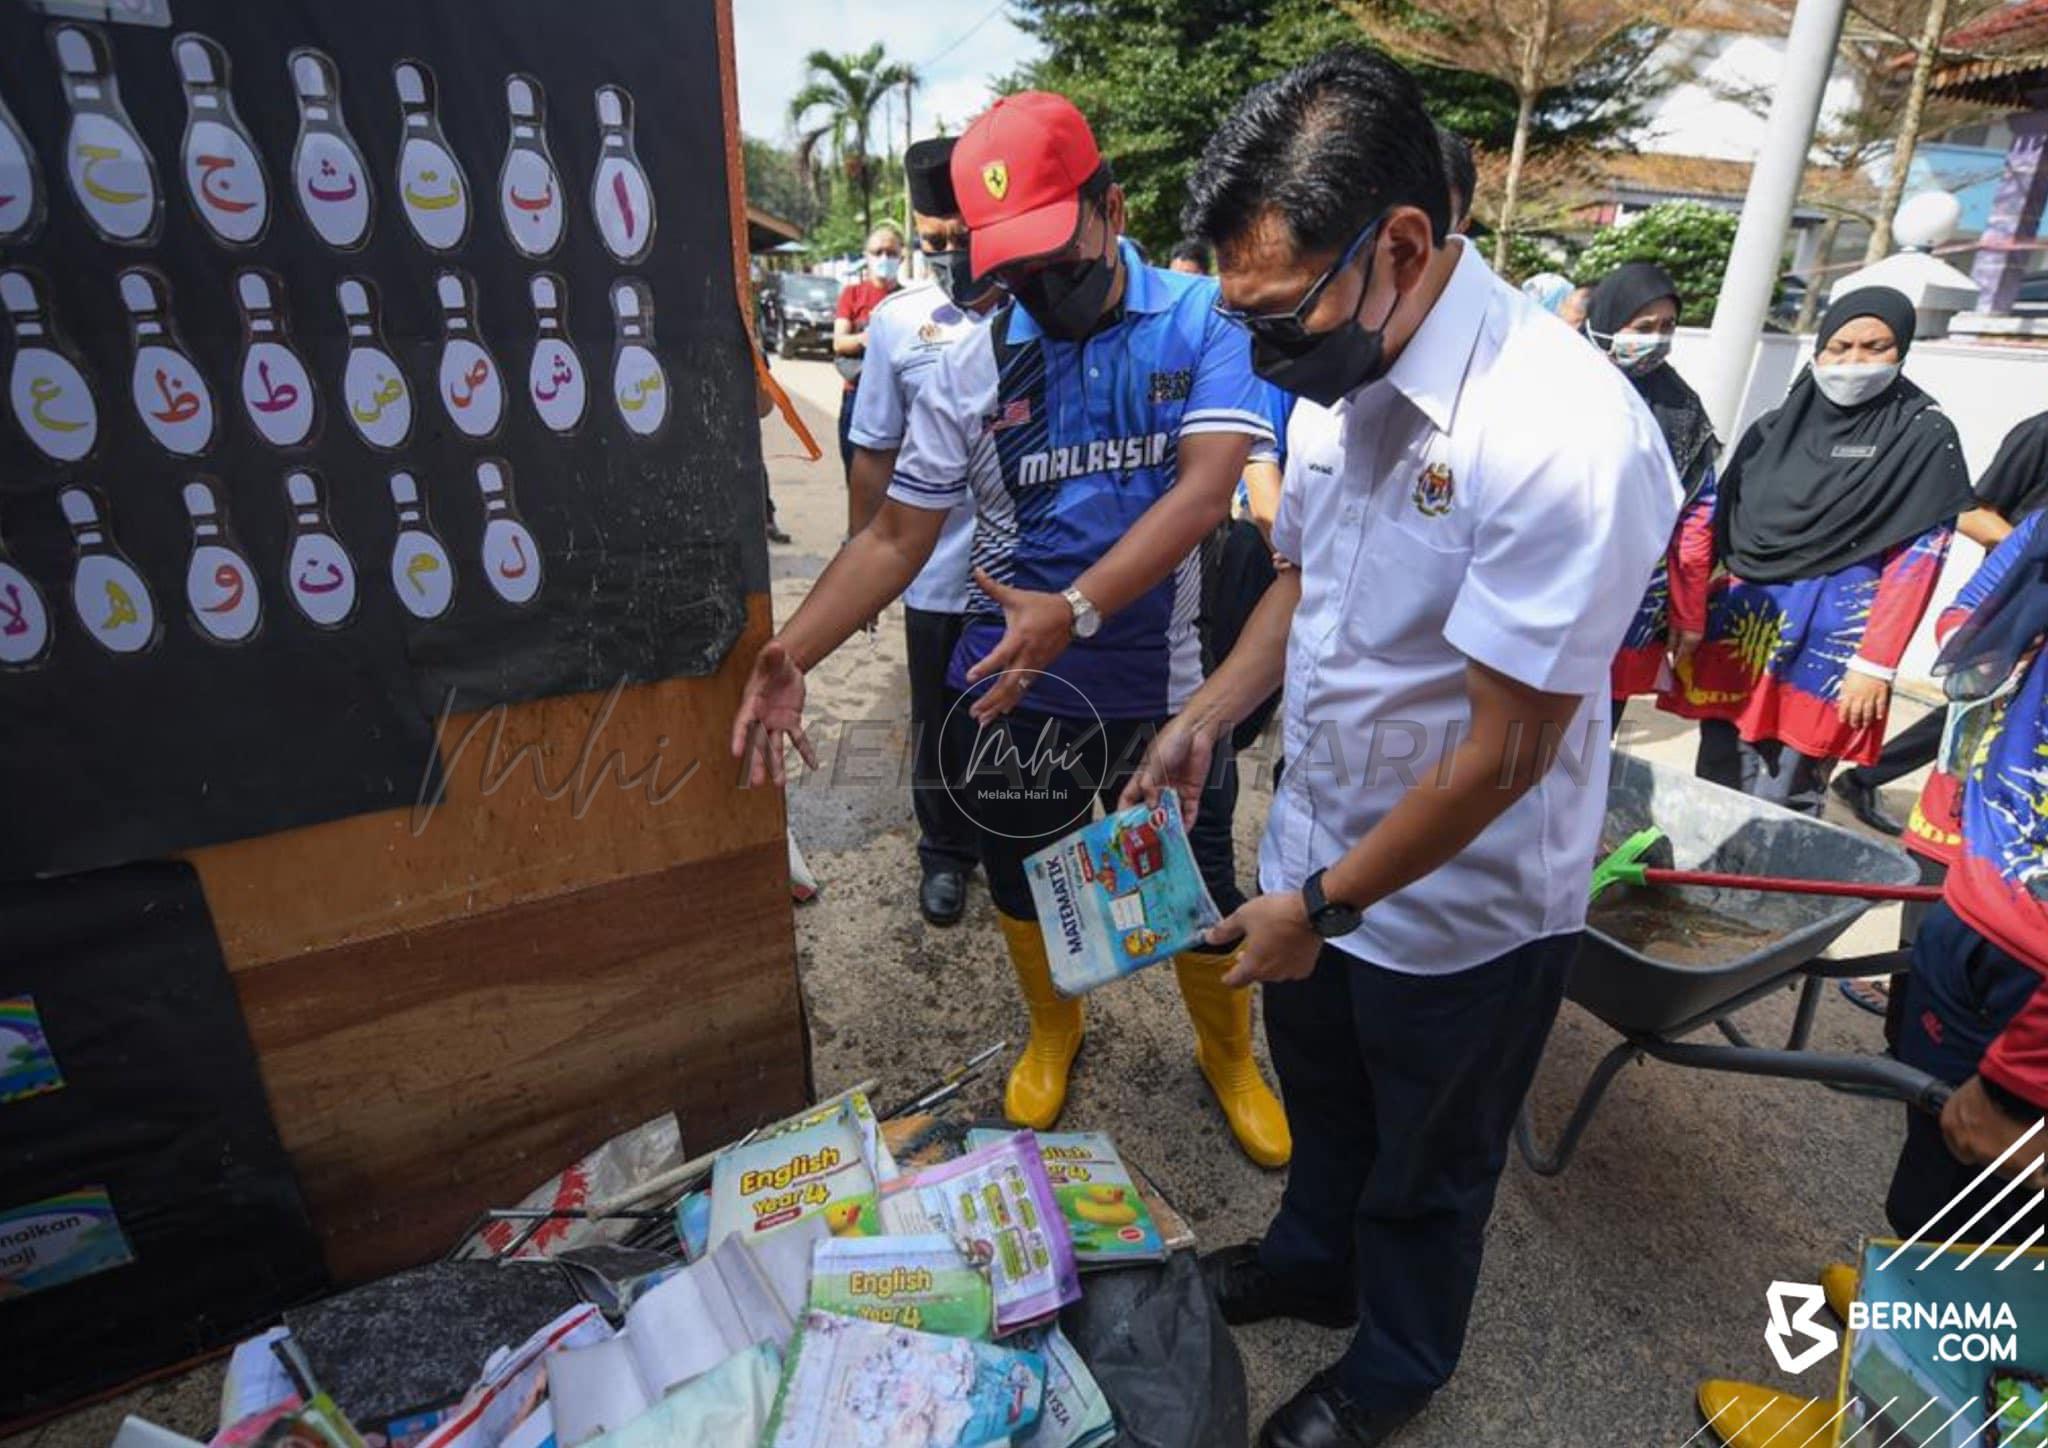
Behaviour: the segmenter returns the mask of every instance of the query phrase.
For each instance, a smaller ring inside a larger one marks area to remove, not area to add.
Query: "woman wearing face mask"
[[[1708,585],[1713,566],[1712,522],[1716,495],[1714,464],[1718,443],[1702,402],[1667,361],[1680,309],[1676,284],[1661,266],[1639,261],[1622,266],[1602,280],[1592,292],[1584,331],[1630,380],[1655,417],[1667,443],[1683,487],[1681,511],[1668,553],[1650,582],[1611,669],[1612,724],[1617,733],[1629,697],[1659,690],[1667,663],[1674,671],[1688,662],[1704,636]]]
[[[858,385],[866,352],[868,321],[875,309],[899,288],[904,249],[903,237],[892,222],[878,225],[867,239],[864,252],[865,277],[842,288],[836,304],[832,347],[836,366],[844,380],[838,430],[842,462],[851,489],[854,445],[850,431]]]
[[[1957,516],[1974,504],[1956,431],[1929,396],[1899,373],[1915,327],[1908,298],[1890,288],[1872,286],[1836,299],[1823,317],[1812,367],[1793,386],[1785,402],[1745,432],[1721,478],[1715,522],[1716,556],[1727,571],[1710,600],[1707,638],[1662,702],[1674,712],[1701,720],[1700,776],[1816,816],[1822,812],[1828,778],[1838,760],[1869,764],[1879,755],[1895,669],[1930,600]]]

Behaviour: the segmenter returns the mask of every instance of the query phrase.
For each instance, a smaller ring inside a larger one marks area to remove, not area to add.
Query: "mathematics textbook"
[[[1027,872],[1048,954],[1055,988],[1064,996],[1078,996],[1199,944],[1205,931],[1223,918],[1204,885],[1191,849],[1175,795],[1166,790],[1155,805],[1120,810],[1090,824],[1027,859]]]

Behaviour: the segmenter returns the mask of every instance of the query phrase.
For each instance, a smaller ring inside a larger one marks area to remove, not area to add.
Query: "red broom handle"
[[[1645,868],[1642,876],[1647,884],[1738,889],[1772,892],[1853,897],[1871,900],[1937,902],[1943,898],[1943,887],[1924,885],[1888,885],[1856,882],[1762,877],[1716,872]]]

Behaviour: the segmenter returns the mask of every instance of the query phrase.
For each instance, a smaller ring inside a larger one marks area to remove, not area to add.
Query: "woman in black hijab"
[[[1617,732],[1629,697],[1663,689],[1671,671],[1686,664],[1702,640],[1706,624],[1708,586],[1713,566],[1714,461],[1718,443],[1702,402],[1666,360],[1682,305],[1676,284],[1664,269],[1652,263],[1638,262],[1619,266],[1592,290],[1584,333],[1625,373],[1652,411],[1666,439],[1683,488],[1683,502],[1664,565],[1654,574],[1611,668],[1612,723]]]
[[[1827,779],[1838,761],[1873,762],[1881,749],[1893,676],[1934,590],[1957,516],[1975,504],[1957,434],[1933,400],[1899,373],[1915,332],[1912,304],[1895,289],[1871,286],[1833,301],[1822,320],[1812,366],[1793,385],[1783,405],[1755,422],[1740,441],[1721,478],[1715,521],[1716,558],[1727,572],[1711,598],[1707,640],[1679,675],[1664,707],[1702,721],[1698,771],[1704,777],[1816,816],[1823,811]]]

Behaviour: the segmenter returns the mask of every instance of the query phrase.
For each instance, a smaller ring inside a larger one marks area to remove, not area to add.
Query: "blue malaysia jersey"
[[[970,496],[976,508],[972,564],[1016,588],[1061,593],[1105,554],[1177,480],[1179,440],[1209,431],[1247,435],[1255,457],[1276,457],[1289,399],[1251,372],[1249,335],[1215,311],[1215,280],[1149,268],[1123,243],[1126,288],[1119,320],[1078,343],[1048,338],[1014,302],[947,350],[913,404],[889,497],[920,509],[945,509]],[[1161,718],[1181,708],[1201,681],[1199,638],[1200,563],[1197,549],[1153,589],[1105,621],[1094,639],[1074,639],[1047,671],[1071,687],[1040,679],[1029,696],[1029,709],[1068,717]],[[966,669],[993,649],[1005,630],[999,606],[970,584],[966,626],[949,671],[949,685],[964,689]]]

